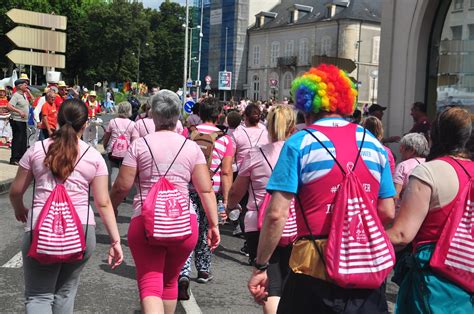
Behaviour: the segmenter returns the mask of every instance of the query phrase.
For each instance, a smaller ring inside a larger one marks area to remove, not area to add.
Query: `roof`
[[[382,7],[383,0],[355,0],[347,1],[333,0],[285,0],[268,11],[276,13],[276,18],[270,19],[261,27],[251,26],[251,30],[269,29],[288,26],[290,10],[293,8],[301,6],[308,6],[313,8],[312,12],[307,12],[304,16],[299,18],[293,25],[297,25],[322,21],[340,20],[345,19],[360,20],[369,22],[380,23],[381,21]],[[331,18],[327,18],[327,8],[329,4],[334,4],[339,5],[340,11]]]

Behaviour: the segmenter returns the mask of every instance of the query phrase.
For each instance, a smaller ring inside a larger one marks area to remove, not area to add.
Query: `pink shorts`
[[[198,228],[196,215],[191,215],[191,221],[192,235],[185,240],[176,244],[159,246],[155,245],[149,245],[145,237],[145,231],[142,217],[137,217],[132,219],[128,231],[128,242],[136,267],[136,276],[141,300],[148,296],[155,296],[165,300],[176,300],[178,293],[178,279],[180,271],[190,254],[194,249],[196,245],[198,237]]]

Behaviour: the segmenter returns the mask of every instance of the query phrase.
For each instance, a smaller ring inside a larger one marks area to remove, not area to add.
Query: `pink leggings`
[[[183,241],[175,244],[159,246],[155,245],[149,245],[145,237],[145,231],[142,217],[137,217],[132,219],[128,231],[128,242],[136,267],[136,276],[141,300],[148,296],[155,296],[165,300],[176,300],[178,292],[178,277],[181,269],[185,262],[196,245],[198,237],[198,229],[196,215],[191,215],[192,236]]]

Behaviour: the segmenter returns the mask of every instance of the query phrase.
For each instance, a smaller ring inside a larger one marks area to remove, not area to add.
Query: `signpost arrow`
[[[18,64],[26,64],[36,66],[44,66],[58,68],[65,68],[65,55],[43,53],[26,51],[18,50],[13,50],[6,55],[13,63]]]
[[[67,17],[63,16],[35,12],[26,10],[16,9],[10,9],[6,14],[12,21],[18,24],[23,24],[42,27],[52,29],[66,30],[67,24]]]
[[[6,34],[9,39],[17,46],[23,48],[28,48],[40,50],[45,50],[59,52],[66,52],[66,33],[32,28],[20,26],[19,25]]]

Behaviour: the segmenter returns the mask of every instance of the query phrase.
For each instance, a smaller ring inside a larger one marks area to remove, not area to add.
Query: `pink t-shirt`
[[[155,124],[152,118],[146,118],[138,120],[135,124],[135,126],[134,131],[137,137],[143,137],[151,133],[155,133]],[[181,135],[183,132],[183,126],[180,120],[178,120],[177,123],[176,127],[174,131],[179,134]]]
[[[388,159],[392,176],[394,176],[395,170],[395,160],[392,152],[391,149],[386,146],[384,146],[385,149],[387,153],[388,157]]]
[[[159,169],[160,174],[164,175],[184,142],[185,138],[177,133],[169,131],[158,131],[145,136],[134,141],[128,151],[123,161],[122,165],[133,167],[138,169],[138,174],[135,180],[135,184],[138,191],[134,198],[133,204],[135,212],[133,217],[139,216],[141,212],[141,207],[140,190],[142,200],[145,200],[149,190],[159,177],[157,170],[149,150],[145,142],[145,138],[149,145]],[[206,163],[203,153],[197,144],[191,140],[187,140],[182,150],[179,154],[167,175],[167,179],[187,198],[189,197],[188,185],[191,180],[195,165]],[[140,181],[138,185],[138,177]]]
[[[80,219],[83,225],[87,223],[87,212],[89,209],[89,219],[88,223],[95,226],[94,214],[89,204],[88,195],[89,186],[94,178],[100,176],[107,176],[108,172],[105,160],[97,150],[91,147],[79,162],[65,183],[66,189]],[[35,184],[33,214],[33,226],[35,226],[38,217],[47,199],[56,185],[55,181],[50,170],[43,165],[45,154],[40,141],[38,141],[26,152],[20,161],[20,166],[32,172],[35,179]],[[78,160],[84,153],[89,145],[79,139],[79,149]],[[46,139],[44,143],[46,151],[52,142],[52,139]],[[26,231],[30,231],[31,219],[30,214],[26,226]]]
[[[132,137],[135,127],[135,122],[134,122],[127,118],[115,118],[110,121],[107,126],[106,132],[112,133],[106,149],[106,153],[110,153],[114,144],[118,137],[122,134],[126,137],[129,143],[131,143]]]
[[[221,164],[224,157],[233,156],[234,152],[231,139],[228,135],[224,135],[216,140],[213,151],[212,155],[211,168],[210,166],[211,171],[216,172],[212,179],[213,181],[213,188],[216,193],[219,192],[221,185]],[[220,129],[212,125],[206,124],[196,125],[198,131],[205,134],[209,134],[215,132],[220,131]]]
[[[232,144],[235,151],[235,156],[238,170],[239,168],[240,170],[242,162],[244,158],[247,154],[250,149],[254,147],[259,147],[268,143],[268,133],[264,125],[259,123],[256,127],[246,127],[245,125],[241,125],[236,128],[232,135]]]
[[[266,194],[266,189],[267,183],[272,173],[271,169],[275,166],[285,141],[280,141],[261,146],[262,152],[259,148],[256,147],[251,149],[244,159],[239,172],[239,176],[250,177],[251,184],[248,190],[249,196],[247,206],[248,211],[247,212],[244,219],[245,227],[245,231],[258,231],[258,217],[257,206],[260,206]],[[266,156],[271,166],[271,168],[270,167],[265,159]],[[262,150],[265,155],[263,157]]]
[[[425,162],[425,158],[410,158],[398,164],[395,170],[395,173],[393,179],[394,183],[402,185],[402,190],[406,187],[409,181],[409,177],[414,169],[420,164]]]

